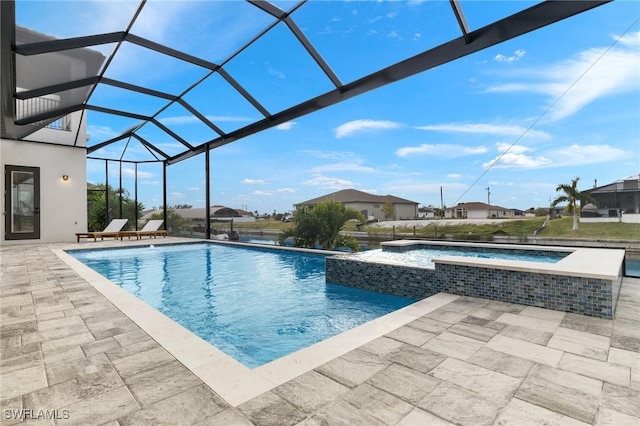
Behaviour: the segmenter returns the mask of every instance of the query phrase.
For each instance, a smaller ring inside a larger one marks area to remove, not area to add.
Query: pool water
[[[640,260],[628,260],[625,262],[626,266],[625,271],[625,275],[633,277],[640,277]]]
[[[456,256],[527,261],[550,263],[554,263],[566,257],[567,253],[559,253],[556,255],[544,255],[537,253],[529,253],[520,250],[511,252],[486,250],[480,251],[472,251],[463,249],[430,249],[422,248],[398,252],[379,249],[358,253],[354,255],[358,260],[399,264],[428,267],[434,267],[433,260],[445,256]]]
[[[248,367],[254,368],[413,303],[413,299],[381,294],[325,282],[325,257],[320,255],[272,249],[245,248],[204,243],[106,250],[70,251],[73,256]]]

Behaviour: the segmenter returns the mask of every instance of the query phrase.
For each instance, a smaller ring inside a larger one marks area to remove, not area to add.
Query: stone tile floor
[[[553,425],[640,425],[640,279],[624,279],[614,321],[474,298],[461,297],[439,309],[236,407],[227,403],[50,251],[55,245],[2,246],[0,250],[0,400],[2,424],[20,423],[16,416],[25,415],[29,424],[92,424],[125,425],[152,424],[254,425]]]

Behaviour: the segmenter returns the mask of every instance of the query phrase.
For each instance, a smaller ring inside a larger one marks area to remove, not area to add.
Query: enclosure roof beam
[[[170,159],[170,156],[165,153],[154,145],[150,143],[140,136],[136,134],[131,135],[135,138],[142,144],[149,149],[159,154],[166,159]]]
[[[59,39],[18,45],[14,47],[15,53],[25,56],[56,52],[60,51],[83,48],[93,46],[106,44],[123,41],[125,37],[125,31],[117,32],[64,39]]]
[[[15,124],[21,126],[35,123],[55,118],[62,117],[71,113],[81,110],[85,107],[83,104],[77,104],[53,110],[27,117],[15,120]]]
[[[116,137],[87,148],[87,153],[92,153],[111,144],[132,136],[131,132],[128,132],[128,133],[120,135]]]
[[[178,96],[163,92],[132,84],[127,83],[120,81],[104,77],[100,78],[100,82],[107,85],[124,89],[147,95],[161,98],[169,100],[177,100]]]
[[[471,41],[469,35],[470,31],[463,12],[462,7],[459,0],[450,0],[450,4],[453,10],[455,16],[462,32],[463,37],[468,44]]]
[[[176,155],[168,160],[169,165],[189,158],[195,155],[203,153],[207,146],[211,149],[219,147],[269,128],[338,103],[364,93],[417,74],[535,30],[607,3],[612,0],[596,1],[576,0],[571,2],[559,1],[545,1],[510,16],[469,33],[469,44],[463,36],[368,75],[358,80],[299,104],[281,112],[201,145],[193,150]]]
[[[149,120],[165,132],[171,136],[190,150],[192,150],[195,148],[185,140],[155,118],[151,118],[153,119]]]
[[[189,104],[182,98],[177,98],[177,102],[199,119],[219,135],[223,137],[225,133],[218,127],[214,124],[205,116]]]
[[[97,76],[90,77],[58,84],[48,86],[36,89],[28,90],[15,93],[14,98],[23,100],[34,98],[52,94],[96,84],[101,79]]]

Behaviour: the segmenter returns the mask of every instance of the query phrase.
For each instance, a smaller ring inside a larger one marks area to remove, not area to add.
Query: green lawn
[[[544,216],[516,221],[506,221],[496,220],[494,224],[477,225],[439,226],[436,221],[424,228],[416,228],[416,237],[433,238],[441,238],[445,235],[451,236],[456,239],[486,239],[494,234],[518,237],[532,236],[535,230],[540,228],[545,220]],[[537,235],[543,237],[597,239],[615,239],[640,240],[640,224],[613,223],[579,223],[579,231],[575,232],[571,231],[572,225],[572,217],[564,217],[549,221],[546,228]],[[252,223],[240,223],[234,224],[234,229],[265,229],[282,230],[292,226],[292,223],[285,223],[273,220],[262,220]],[[392,234],[393,228],[369,228],[365,227],[364,230],[376,234]],[[408,228],[396,228],[395,233],[400,234],[404,233],[413,234],[413,227]],[[348,222],[344,230],[351,231],[355,230],[355,222]]]
[[[572,228],[573,221],[572,217],[562,217],[564,218],[554,219],[549,221],[546,228],[538,235],[542,237],[552,237],[563,238],[561,237],[592,239],[596,238],[607,239],[640,240],[640,224],[618,223],[579,223],[579,230],[574,232]]]
[[[491,224],[475,225],[471,224],[447,226],[438,225],[438,221],[433,221],[429,226],[422,228],[416,228],[416,236],[429,238],[440,237],[446,235],[450,235],[456,238],[471,239],[481,238],[496,234],[521,237],[533,234],[535,230],[540,228],[544,222],[544,218],[533,218],[516,221],[505,221],[497,220]],[[393,233],[392,228],[377,228],[368,230],[373,233]],[[413,227],[408,228],[396,228],[395,233],[413,233]]]

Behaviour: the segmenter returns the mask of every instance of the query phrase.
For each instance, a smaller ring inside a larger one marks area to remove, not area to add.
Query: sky
[[[211,151],[211,204],[265,213],[292,211],[296,203],[349,188],[380,195],[392,194],[425,205],[441,206],[441,190],[445,206],[478,201],[519,209],[548,206],[557,186],[579,176],[581,190],[619,180],[640,173],[640,2],[622,0],[609,3],[579,15],[221,147]],[[243,52],[230,59],[232,53],[274,21],[253,5],[236,1],[149,2],[132,28],[131,33],[219,64],[272,114],[333,89],[333,85],[283,23],[278,25]],[[290,15],[343,84],[461,36],[448,1],[309,1]],[[124,30],[136,10],[137,2],[72,1],[68,2],[16,1],[16,24],[61,38]],[[178,95],[207,74],[204,68],[170,59],[131,44],[124,44],[105,72],[108,77]],[[225,132],[239,129],[262,117],[260,113],[215,73],[184,98]],[[168,204],[205,205],[204,154],[167,167]],[[100,85],[88,103],[152,115],[165,106],[167,101]],[[470,28],[476,29],[534,4],[527,1],[464,1],[460,2]],[[195,146],[218,136],[181,107],[174,104],[158,114],[158,120]],[[111,138],[138,124],[136,120],[88,111],[88,147]],[[162,206],[162,165],[138,164],[138,199],[147,208]],[[146,125],[138,132],[172,156],[184,148],[156,126]],[[87,180],[93,183],[105,183],[105,161],[87,160]],[[151,159],[149,152],[133,139],[124,154],[130,160]],[[122,164],[122,185],[134,196],[133,163]],[[125,141],[107,147],[91,155],[119,158],[125,146]],[[117,187],[120,176],[119,164],[109,161],[109,183]],[[274,2],[281,9],[290,9],[295,2]],[[115,46],[102,46],[96,48],[108,56]]]

